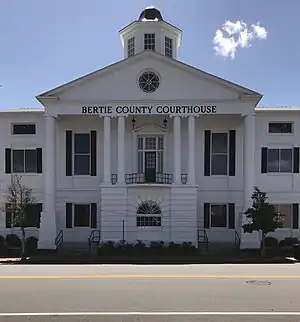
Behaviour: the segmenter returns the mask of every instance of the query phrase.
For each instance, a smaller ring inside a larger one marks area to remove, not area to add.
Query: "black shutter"
[[[262,147],[261,152],[261,173],[267,173],[268,154],[268,148],[266,147]],[[253,153],[255,152],[254,150]]]
[[[6,228],[12,228],[12,212],[10,210],[10,204],[8,203],[7,202],[5,206],[6,208]]]
[[[211,150],[211,131],[209,130],[205,130],[204,133],[204,176],[210,176],[210,159]]]
[[[91,228],[97,228],[97,205],[96,203],[92,203],[91,206]]]
[[[294,147],[293,150],[293,173],[299,173],[299,147]]]
[[[42,155],[42,148],[38,148],[36,149],[37,163],[37,173],[42,173],[42,158],[43,160]]]
[[[68,130],[66,132],[66,176],[72,176],[72,140],[72,131]]]
[[[91,176],[96,176],[97,174],[97,132],[95,131],[91,131],[91,135],[90,133],[91,138],[90,142],[91,146]]]
[[[229,133],[229,176],[235,176],[236,168],[236,131],[234,130],[230,130]]]
[[[210,229],[210,204],[208,203],[204,203],[204,228],[208,229],[209,227]]]
[[[42,203],[38,203],[37,205],[38,209],[37,214],[38,212],[37,221],[37,226],[35,227],[40,228],[41,217],[41,213],[43,210],[43,205]]]
[[[235,229],[235,204],[233,203],[229,203],[228,210],[229,214],[228,215],[228,228],[231,229]]]
[[[11,150],[10,148],[6,148],[5,151],[5,173],[12,173],[12,163]]]
[[[66,203],[66,228],[72,228],[73,223],[72,216],[73,218],[73,214],[72,207],[73,207],[72,203]]]
[[[292,228],[295,229],[299,229],[299,204],[297,203],[293,203],[292,212]]]

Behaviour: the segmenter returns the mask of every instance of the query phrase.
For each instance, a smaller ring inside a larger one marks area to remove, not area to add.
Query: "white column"
[[[104,166],[103,175],[104,175],[103,179],[103,183],[106,184],[111,184],[111,118],[105,115],[104,120]]]
[[[189,116],[188,119],[188,168],[188,175],[187,180],[188,178],[188,184],[194,185],[195,183],[195,116]]]
[[[174,157],[174,183],[177,184],[181,184],[181,119],[179,116],[175,116],[174,119],[173,135],[174,143],[173,149]]]
[[[125,118],[124,116],[120,116],[119,118],[118,116],[118,184],[124,184],[125,182],[125,157],[126,159],[125,152]]]
[[[38,249],[56,249],[55,240],[57,234],[56,227],[56,147],[56,125],[55,118],[51,116],[45,116],[45,146],[43,158],[44,184],[44,196],[43,211],[41,217],[40,227],[39,232],[39,236]]]
[[[255,152],[256,148],[255,143],[255,115],[249,115],[244,118],[244,127],[243,162],[243,173],[244,203],[243,212],[247,209],[252,206],[252,200],[251,198],[255,184]],[[258,232],[248,233],[244,233],[242,226],[241,229],[241,249],[250,248],[260,248],[260,240]],[[242,215],[241,226],[247,223],[247,219],[245,214]]]
[[[247,209],[252,203],[251,197],[255,183],[255,148],[256,150],[255,143],[255,115],[247,115],[244,120],[244,142],[243,149],[244,153],[243,154],[244,162],[243,166],[244,178],[244,208]]]

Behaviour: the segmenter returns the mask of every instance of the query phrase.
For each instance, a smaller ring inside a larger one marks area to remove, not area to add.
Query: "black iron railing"
[[[91,245],[94,244],[99,244],[101,240],[101,234],[100,230],[93,230],[90,235],[88,239],[89,250],[91,250]]]
[[[60,247],[62,245],[63,241],[63,230],[60,230],[60,231],[56,237],[55,240],[55,244],[56,248]]]
[[[168,184],[172,184],[173,182],[173,174],[165,173],[157,173],[156,176],[155,181],[147,181],[145,174],[146,173],[141,173],[138,172],[134,173],[126,174],[125,179],[126,184],[140,184],[151,183]],[[118,180],[118,174],[112,174],[111,177],[111,181],[112,185],[113,185],[117,184]],[[182,172],[181,177],[181,183],[183,184],[187,184],[187,174]]]
[[[147,180],[147,178],[145,175],[145,173],[129,173],[131,174],[126,174],[125,180],[126,184],[145,184],[149,183],[168,184],[172,184],[173,182],[173,174],[165,173],[156,173],[154,180]]]
[[[240,248],[241,239],[239,234],[236,230],[235,233],[235,247],[236,245],[237,249],[241,249]]]
[[[207,251],[209,242],[207,233],[205,229],[199,229],[198,232],[198,249],[200,246],[200,244],[204,244]]]

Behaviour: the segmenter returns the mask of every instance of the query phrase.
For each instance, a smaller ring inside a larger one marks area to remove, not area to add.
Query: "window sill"
[[[270,172],[266,173],[261,173],[269,176],[292,176],[296,174],[296,175],[300,173],[285,172]]]
[[[164,228],[161,226],[136,226],[137,229],[150,230],[161,230]]]

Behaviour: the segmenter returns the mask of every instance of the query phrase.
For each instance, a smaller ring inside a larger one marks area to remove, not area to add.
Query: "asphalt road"
[[[0,321],[28,321],[26,314],[35,313],[48,315],[36,316],[30,316],[30,321],[92,321],[188,321],[241,322],[264,321],[283,321],[287,322],[300,320],[300,264],[278,264],[274,265],[206,265],[160,266],[107,265],[23,266],[0,266]],[[236,315],[230,316],[231,312],[243,314],[258,312],[273,314],[280,312],[299,312],[299,316],[256,316]],[[214,312],[223,312],[227,314],[214,316]],[[164,312],[165,315],[155,316],[155,312]],[[103,313],[117,314],[103,317]],[[179,314],[192,314],[198,313],[201,315],[177,315]],[[143,316],[133,312],[143,312]],[[73,316],[59,315],[69,313]]]

